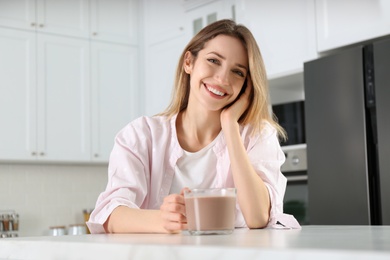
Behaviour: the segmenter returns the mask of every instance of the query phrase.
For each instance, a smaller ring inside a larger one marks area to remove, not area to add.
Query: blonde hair
[[[187,45],[182,53],[178,63],[171,102],[165,111],[159,114],[170,118],[187,108],[190,90],[190,75],[185,72],[184,67],[185,54],[187,51],[191,52],[192,56],[196,58],[200,50],[204,48],[205,43],[219,35],[225,35],[234,37],[240,40],[247,51],[249,67],[249,71],[253,86],[249,98],[249,105],[247,109],[241,117],[238,122],[243,125],[250,124],[253,128],[253,133],[257,133],[261,131],[263,121],[267,121],[274,126],[278,133],[279,137],[286,140],[286,134],[284,130],[276,121],[274,116],[269,111],[269,96],[268,83],[264,63],[258,46],[255,39],[249,29],[242,25],[236,24],[233,20],[224,19],[213,23],[205,27],[198,34],[197,33]]]

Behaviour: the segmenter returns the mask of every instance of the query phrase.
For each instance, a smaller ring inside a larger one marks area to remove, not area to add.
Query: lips
[[[212,87],[205,84],[205,86],[207,90],[215,95],[222,97],[226,95],[226,93],[220,91]]]

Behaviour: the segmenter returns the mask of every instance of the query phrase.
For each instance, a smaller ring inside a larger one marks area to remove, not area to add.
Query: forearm
[[[246,150],[240,136],[238,123],[236,124],[229,124],[229,126],[225,126],[224,131],[228,148],[234,182],[237,189],[237,199],[246,222],[249,228],[261,228],[266,226],[269,220],[270,204],[269,192],[263,181],[258,175],[251,164]]]
[[[159,210],[146,210],[130,208],[125,206],[116,207],[104,225],[106,232],[111,233],[167,233],[167,230],[164,229],[162,221]]]

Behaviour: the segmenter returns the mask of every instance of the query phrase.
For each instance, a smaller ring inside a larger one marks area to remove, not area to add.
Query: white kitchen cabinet
[[[105,41],[128,44],[138,45],[138,31],[140,30],[138,20],[138,13],[139,9],[137,0],[117,0],[113,1],[101,0],[91,0],[91,36],[93,40]]]
[[[337,48],[383,36],[390,34],[390,1],[386,0],[345,0],[341,1],[327,0],[316,0],[316,18],[318,50],[320,52],[328,51]]]
[[[97,42],[91,42],[91,56],[92,72],[91,76],[92,90],[92,150],[93,156],[91,160],[101,162],[107,162],[114,143],[115,136],[123,127],[137,116],[139,111],[138,78],[138,49],[135,47]]]
[[[225,19],[235,19],[235,9],[234,0],[207,0],[209,1],[201,0],[187,0],[185,5],[186,11],[186,19],[188,28],[187,33],[189,33],[188,38],[190,39],[203,28],[208,25],[218,20]]]
[[[81,39],[62,37],[51,35],[38,34],[37,43],[38,50],[37,61],[38,88],[37,103],[38,111],[37,116],[38,150],[38,156],[43,157],[47,161],[85,161],[90,159],[90,106],[89,41]]]
[[[32,153],[36,153],[37,149],[36,120],[36,115],[37,111],[36,106],[36,40],[35,33],[31,32],[22,32],[4,28],[0,28],[0,129],[0,160],[5,160],[28,159],[33,158]]]
[[[0,0],[0,26],[22,29],[33,30],[35,31],[37,22],[36,19],[36,0]]]
[[[20,31],[1,28],[0,33],[1,37],[0,48],[1,57],[0,62],[0,118],[1,122],[0,133],[0,160],[47,161],[84,161],[90,159],[90,125],[89,66],[88,41],[51,35],[36,34],[32,32]]]
[[[0,0],[0,25],[12,28],[22,29],[55,34],[85,38],[89,37],[89,0],[74,0],[70,1],[64,0],[23,0]]]
[[[0,161],[78,162],[107,162],[115,135],[124,125],[139,115],[139,77],[138,22],[139,0],[118,0],[114,1],[92,0],[24,0],[0,0],[0,140]]]
[[[148,46],[158,44],[161,42],[168,41],[182,36],[185,34],[186,28],[185,11],[184,7],[183,0],[171,0],[167,1],[155,0],[144,0],[142,8],[144,11],[143,17],[145,45]]]
[[[161,112],[168,106],[173,88],[176,69],[180,55],[188,41],[186,32],[188,28],[186,26],[185,11],[182,0],[172,0],[168,1],[154,0],[146,0],[143,7],[144,13],[144,17],[143,22],[145,26],[144,35],[145,35],[144,50],[144,81],[143,96],[145,97],[144,104],[144,114],[151,116]]]
[[[299,0],[293,1],[285,0],[273,1],[261,0],[257,1],[251,0],[238,0],[236,8],[237,14],[237,21],[247,26],[252,32],[260,48],[266,67],[268,78],[273,79],[296,73],[303,72],[303,62],[313,59],[317,57],[315,37],[315,13],[314,0]]]
[[[154,45],[148,46],[147,50],[145,72],[145,90],[144,88],[145,103],[144,110],[145,114],[151,116],[161,112],[167,108],[171,99],[172,91],[174,86],[175,74],[179,58],[185,46],[184,36],[164,41]]]

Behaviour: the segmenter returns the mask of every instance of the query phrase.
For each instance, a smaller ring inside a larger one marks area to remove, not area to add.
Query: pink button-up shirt
[[[103,225],[109,216],[116,207],[123,205],[133,208],[150,209],[159,209],[164,199],[169,193],[174,176],[176,162],[184,153],[178,141],[176,129],[176,115],[170,119],[159,116],[153,117],[140,117],[126,126],[117,134],[114,146],[110,156],[108,171],[108,183],[105,191],[99,195],[95,208],[87,224],[92,233],[105,233]],[[250,126],[240,127],[240,133],[252,165],[265,184],[269,191],[271,205],[270,220],[283,212],[283,199],[286,187],[286,179],[280,171],[280,166],[285,162],[285,156],[280,147],[275,130],[269,123],[265,123],[261,134],[250,136]],[[220,135],[213,148],[215,154],[217,158],[216,171],[216,176],[213,188],[224,187],[234,187],[227,146],[223,135]],[[238,204],[236,206],[236,227],[247,227]]]

